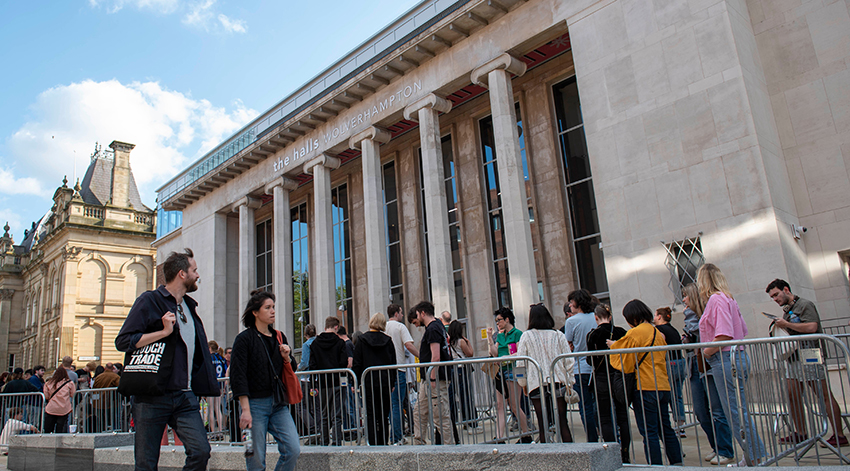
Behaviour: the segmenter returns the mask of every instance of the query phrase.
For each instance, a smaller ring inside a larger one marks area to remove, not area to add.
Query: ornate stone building
[[[26,232],[22,244],[15,245],[7,225],[0,241],[0,368],[29,367],[40,364],[52,369],[63,356],[70,355],[79,364],[92,360],[100,362],[121,361],[124,356],[114,349],[113,341],[137,295],[154,286],[155,250],[150,247],[155,237],[155,213],[142,203],[130,166],[129,156],[135,145],[114,141],[106,151],[97,146],[83,180],[70,189],[66,179],[53,195],[54,206]]]

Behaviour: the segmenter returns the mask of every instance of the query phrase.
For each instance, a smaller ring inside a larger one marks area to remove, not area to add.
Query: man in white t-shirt
[[[388,321],[386,329],[386,334],[391,337],[395,348],[396,364],[400,365],[405,364],[405,349],[418,358],[419,353],[413,342],[412,336],[403,322],[403,315],[401,307],[395,304],[390,304],[387,308]],[[405,369],[399,369],[397,382],[391,393],[391,411],[390,420],[392,427],[390,443],[396,443],[403,439],[402,405],[407,393],[407,381]]]

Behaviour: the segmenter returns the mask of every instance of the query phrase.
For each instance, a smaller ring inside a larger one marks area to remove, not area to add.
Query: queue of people
[[[424,330],[419,346],[415,344],[397,304],[371,316],[367,332],[347,336],[336,317],[328,318],[321,333],[312,325],[305,325],[300,364],[296,365],[287,337],[274,329],[275,295],[264,291],[253,292],[242,314],[244,329],[226,351],[208,340],[190,293],[197,289],[198,269],[190,249],[171,254],[162,266],[166,284],[139,296],[115,342],[129,357],[140,350],[160,352],[164,361],[141,368],[125,368],[119,386],[133,397],[136,469],[155,469],[159,454],[157,443],[169,423],[186,448],[186,469],[206,469],[210,448],[198,405],[198,397],[221,397],[219,378],[229,378],[239,428],[246,433],[246,469],[265,469],[265,435],[272,434],[281,455],[275,469],[295,469],[300,451],[299,431],[291,409],[302,400],[291,388],[307,387],[319,399],[317,426],[321,444],[340,444],[348,439],[346,419],[355,408],[352,385],[340,377],[351,368],[365,395],[363,417],[368,445],[403,444],[407,420],[414,444],[460,443],[457,424],[462,423],[471,434],[482,432],[472,390],[472,369],[465,365],[421,367],[417,372],[402,366],[415,357],[424,365],[471,358],[475,353],[460,324],[446,311],[437,316],[433,303],[422,301],[407,312],[408,323]],[[700,267],[696,284],[684,287],[685,327],[681,334],[671,326],[672,311],[663,307],[654,312],[640,300],[629,301],[621,311],[629,330],[614,324],[614,313],[584,290],[572,291],[564,308],[567,318],[562,330],[544,304],[530,305],[527,325],[517,326],[514,311],[504,307],[494,313],[494,327],[486,330],[491,369],[496,411],[493,441],[504,441],[510,432],[509,412],[518,429],[519,443],[546,442],[556,435],[563,442],[574,441],[567,415],[568,404],[577,404],[587,441],[620,441],[624,463],[630,461],[629,411],[632,407],[648,463],[675,465],[683,464],[684,382],[689,381],[694,410],[712,448],[705,461],[720,465],[734,462],[733,436],[742,450],[742,464],[760,464],[768,454],[745,402],[744,388],[749,372],[748,354],[744,346],[620,354],[616,350],[744,339],[748,330],[721,270],[710,263]],[[822,376],[798,359],[789,361],[787,374],[796,431],[779,441],[793,444],[807,438],[799,400],[805,386],[823,393],[836,432],[829,442],[841,446],[848,443],[840,428],[841,413]],[[70,364],[59,368],[46,383],[41,384],[43,373],[37,366],[27,380],[17,371],[14,381],[24,381],[48,394],[45,429],[63,431],[69,400],[89,369],[74,371]],[[766,291],[785,310],[785,316],[775,324],[792,335],[822,331],[814,304],[792,295],[786,282],[775,280]],[[543,427],[535,438],[529,430],[531,409],[539,424],[555,423],[555,434]],[[541,369],[538,375],[525,370],[512,356],[531,357]],[[311,372],[289,383],[286,377],[298,369]],[[408,400],[407,390],[416,379],[417,398]],[[212,413],[208,421],[221,429],[222,416]],[[585,356],[554,359],[569,352],[588,352]],[[95,366],[96,378],[110,379]]]

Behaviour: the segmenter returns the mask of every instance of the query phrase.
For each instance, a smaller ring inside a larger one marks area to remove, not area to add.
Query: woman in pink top
[[[53,375],[45,384],[43,390],[45,400],[44,433],[68,433],[68,419],[72,409],[71,400],[76,390],[76,385],[68,377],[67,370],[61,366],[55,370]]]
[[[714,375],[714,385],[734,436],[745,453],[744,460],[738,465],[751,465],[760,463],[767,455],[764,443],[758,435],[755,423],[749,415],[744,388],[748,376],[749,362],[747,353],[743,346],[734,346],[734,353],[731,347],[711,347],[704,349],[704,355],[710,368],[708,374]],[[697,276],[700,297],[705,303],[704,312],[699,322],[700,342],[707,342],[743,339],[747,334],[747,328],[737,303],[730,294],[726,278],[717,266],[706,262],[699,270]],[[740,410],[737,404],[740,399]]]

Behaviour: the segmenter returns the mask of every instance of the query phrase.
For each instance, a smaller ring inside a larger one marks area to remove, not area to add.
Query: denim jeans
[[[648,463],[652,465],[663,465],[659,438],[664,441],[664,448],[670,465],[682,464],[681,446],[677,436],[670,423],[670,407],[671,395],[670,391],[662,391],[650,390],[648,391],[637,391],[635,395],[634,411],[637,427],[643,438],[644,449]]]
[[[686,359],[682,358],[677,360],[668,360],[667,364],[668,374],[671,389],[673,412],[673,419],[677,422],[685,422],[685,417],[683,391],[683,385],[686,374]],[[668,356],[672,353],[673,352],[668,352]]]
[[[735,357],[735,370],[733,374],[731,351],[721,351],[707,359],[714,377],[716,389],[725,414],[729,421],[730,428],[739,444],[746,454],[749,461],[762,459],[767,456],[765,446],[757,432],[755,423],[749,415],[744,389],[748,378],[749,366],[748,355],[746,351],[737,351]],[[741,413],[739,415],[739,404]]]
[[[199,411],[199,401],[192,391],[171,391],[162,396],[135,396],[133,414],[135,426],[134,450],[136,471],[156,470],[160,453],[160,444],[166,424],[171,426],[184,445],[186,456],[184,470],[205,470],[210,456],[210,448],[203,421]]]
[[[278,444],[279,458],[275,467],[275,471],[291,471],[295,469],[300,452],[299,436],[288,405],[275,405],[272,396],[265,398],[249,399],[250,409],[252,420],[252,436],[254,452],[252,456],[246,456],[247,471],[262,471],[266,469],[266,437],[268,431],[273,436]]]
[[[732,441],[732,434],[715,386],[713,374],[701,374],[698,370],[698,365],[695,358],[689,359],[690,367],[690,380],[694,411],[713,451],[721,456],[730,458],[734,456],[734,447]]]
[[[594,391],[590,384],[592,374],[576,374],[574,387],[580,396],[579,408],[580,416],[586,432],[588,442],[598,442],[596,403]]]
[[[395,443],[401,440],[403,436],[403,425],[402,408],[407,391],[406,372],[399,370],[397,382],[391,393],[391,412],[390,416],[391,432],[390,443]]]

